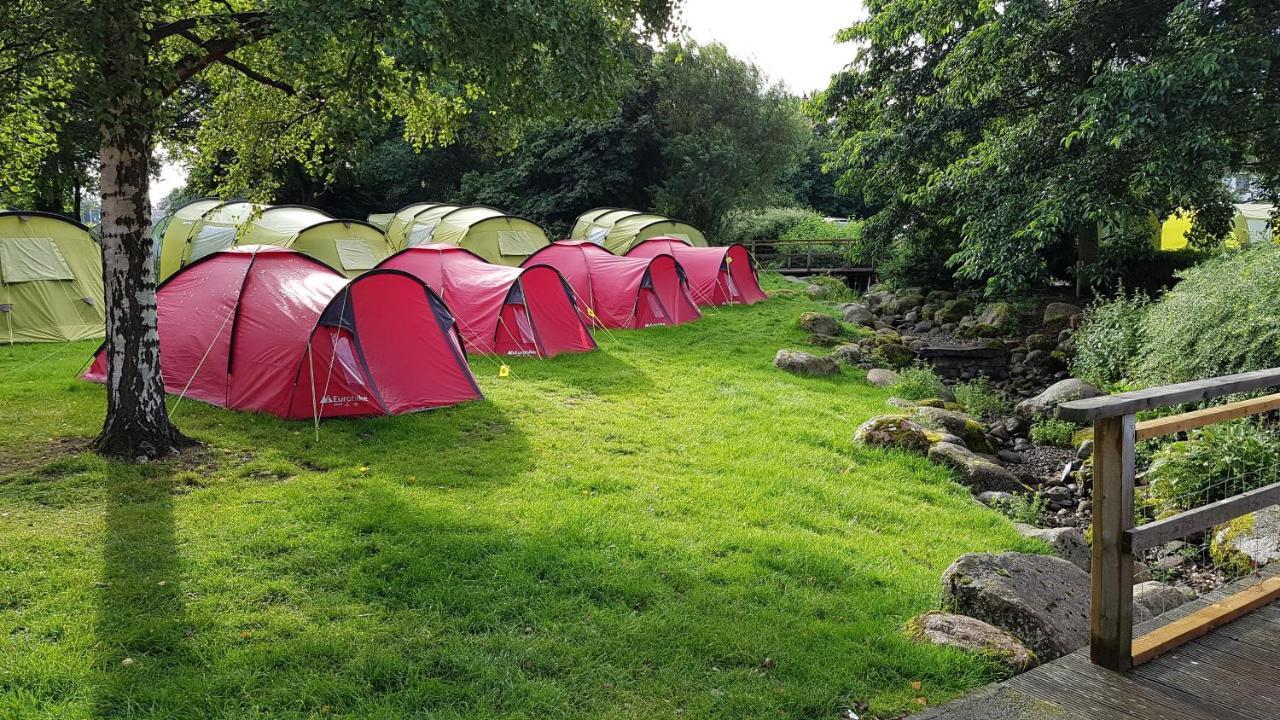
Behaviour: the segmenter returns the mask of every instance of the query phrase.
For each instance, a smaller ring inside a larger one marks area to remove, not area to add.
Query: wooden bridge
[[[826,275],[841,277],[851,288],[865,291],[876,280],[876,272],[873,266],[852,265],[847,258],[847,250],[857,241],[850,239],[830,240],[752,240],[743,242],[761,268],[791,276]]]
[[[1136,413],[1280,386],[1280,368],[1065,403],[1057,410],[1061,418],[1094,424],[1093,546],[1090,647],[918,716],[922,720],[1276,720],[1280,713],[1280,562],[1136,627],[1132,623],[1134,554],[1175,539],[1200,534],[1232,519],[1280,503],[1280,482],[1261,487],[1153,522],[1137,525],[1134,513],[1135,445],[1138,441],[1280,409],[1280,394],[1268,395],[1137,423]]]

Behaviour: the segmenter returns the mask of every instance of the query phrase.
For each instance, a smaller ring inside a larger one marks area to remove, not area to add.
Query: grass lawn
[[[551,360],[513,359],[510,377],[499,378],[495,362],[472,359],[487,399],[466,406],[401,417],[324,422],[317,439],[310,425],[181,402],[175,420],[209,447],[182,460],[133,467],[110,463],[82,450],[102,421],[103,389],[73,378],[95,345],[0,347],[0,718],[833,718],[845,708],[869,702],[869,717],[891,717],[947,698],[998,676],[994,666],[978,656],[912,644],[900,632],[908,618],[937,604],[940,572],[962,552],[1030,547],[1001,516],[980,507],[944,471],[917,457],[854,447],[850,437],[861,420],[884,411],[888,392],[868,385],[857,370],[832,379],[801,379],[771,368],[778,347],[804,347],[795,316],[816,306],[806,299],[776,298],[759,306],[713,309],[695,325],[600,334],[600,352]]]

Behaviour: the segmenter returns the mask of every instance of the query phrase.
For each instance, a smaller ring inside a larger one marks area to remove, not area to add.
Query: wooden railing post
[[[1132,664],[1132,640],[1133,556],[1125,541],[1125,532],[1132,527],[1134,516],[1135,416],[1131,413],[1114,417],[1100,418],[1095,422],[1093,459],[1092,600],[1090,624],[1090,655],[1094,663],[1116,671],[1128,670]]]

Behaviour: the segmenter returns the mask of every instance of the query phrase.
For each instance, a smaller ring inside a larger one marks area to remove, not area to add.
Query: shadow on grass
[[[173,469],[164,463],[153,466],[112,468],[106,479],[104,560],[96,625],[97,653],[95,668],[100,674],[93,703],[99,717],[120,717],[140,708],[137,698],[154,690],[171,671],[185,663],[184,643],[191,633],[183,595],[183,568],[180,560],[172,497]]]
[[[518,379],[539,382],[545,381],[600,396],[642,394],[653,388],[653,380],[646,371],[605,347],[589,353],[566,354],[547,359],[523,359],[511,365]]]

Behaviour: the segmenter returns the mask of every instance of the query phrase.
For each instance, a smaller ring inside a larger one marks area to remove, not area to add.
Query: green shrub
[[[889,388],[896,396],[909,400],[920,400],[939,397],[943,392],[945,388],[941,380],[931,368],[920,366],[906,368],[900,371],[898,377]]]
[[[1074,375],[1096,385],[1110,386],[1120,382],[1129,376],[1134,360],[1138,357],[1142,344],[1144,315],[1151,301],[1144,295],[1136,292],[1132,297],[1122,294],[1113,300],[1092,304],[1086,309],[1081,324],[1074,337],[1077,353],[1071,368]]]
[[[1146,385],[1166,384],[1266,368],[1280,365],[1280,244],[1265,243],[1221,255],[1181,273],[1182,281],[1146,310],[1142,330],[1141,351],[1133,369],[1137,380]]]
[[[1030,430],[1030,437],[1033,442],[1040,445],[1049,445],[1066,448],[1073,448],[1073,439],[1076,429],[1076,425],[1070,421],[1048,417],[1041,417],[1034,421]]]
[[[841,225],[825,221],[821,216],[814,213],[805,217],[784,231],[779,237],[785,240],[857,240],[860,236],[861,225],[857,222],[851,222]]]
[[[969,414],[980,417],[989,418],[1002,414],[1009,408],[1008,398],[1001,392],[992,386],[989,379],[985,377],[980,377],[972,381],[954,386],[953,391],[957,403],[963,407]]]
[[[1040,527],[1042,522],[1042,517],[1046,509],[1047,501],[1044,496],[1038,494],[1031,497],[1020,495],[1014,495],[1012,501],[1004,505],[1001,509],[1011,520],[1033,526]]]
[[[1147,484],[1141,495],[1143,502],[1159,518],[1221,500],[1275,482],[1280,471],[1280,437],[1254,420],[1243,419],[1190,431],[1188,439],[1167,444],[1157,450],[1146,475]]]
[[[822,222],[821,216],[813,210],[797,207],[772,207],[752,210],[739,210],[728,213],[721,222],[719,233],[719,239],[725,242],[742,242],[752,240],[767,240],[780,239],[792,228],[803,223],[813,221]]]
[[[842,279],[828,275],[807,277],[807,282],[814,285],[819,285],[828,289],[827,299],[833,302],[840,303],[854,301],[857,297],[857,293],[852,290]]]

